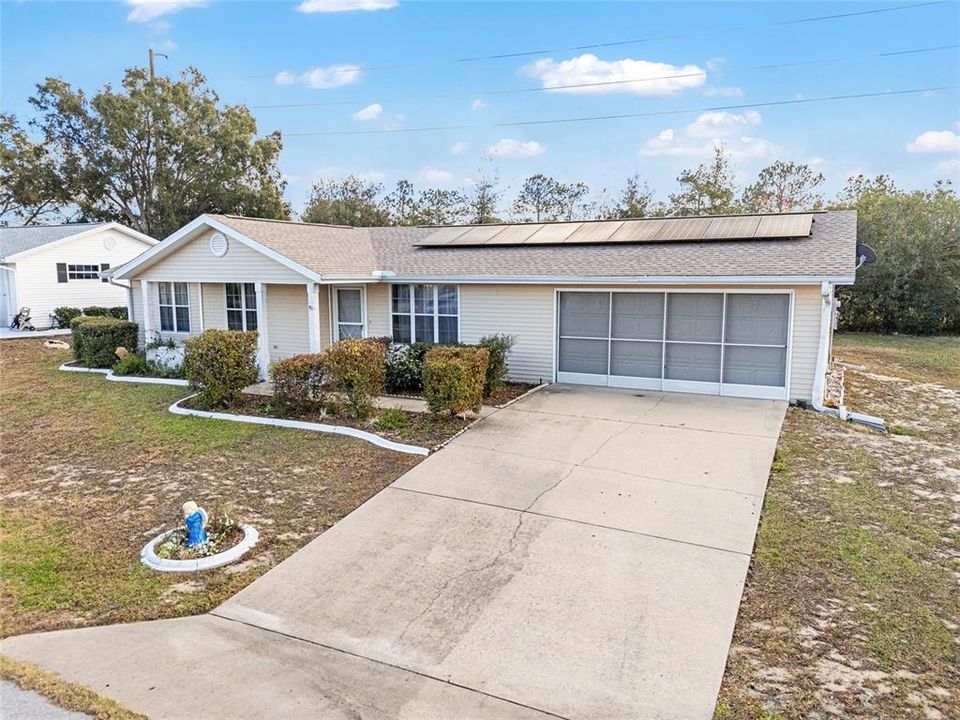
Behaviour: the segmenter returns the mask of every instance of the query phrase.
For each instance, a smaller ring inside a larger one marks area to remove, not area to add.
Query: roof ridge
[[[315,227],[326,227],[353,230],[369,229],[366,227],[362,227],[325,223],[313,223],[296,220],[288,220],[268,218],[260,218],[237,215],[226,213],[209,213],[209,215],[224,217],[249,221],[266,222]]]
[[[72,223],[63,223],[41,224],[30,225],[10,226],[0,226],[0,230],[23,230],[42,229],[60,227],[72,227],[93,226],[110,224],[111,221],[98,221],[96,222]]]

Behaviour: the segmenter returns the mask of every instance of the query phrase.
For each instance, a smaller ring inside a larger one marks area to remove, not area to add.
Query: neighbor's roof
[[[482,276],[603,277],[764,276],[853,277],[856,260],[856,211],[814,212],[808,236],[681,240],[675,238],[703,223],[703,218],[684,218],[672,223],[674,234],[651,241],[574,244],[423,246],[456,233],[447,227],[395,227],[351,228],[280,221],[268,221],[230,216],[212,216],[223,224],[320,274],[369,274],[375,271],[388,271],[400,276]],[[527,236],[534,230],[529,223],[490,227]],[[581,224],[602,235],[599,226],[622,226],[623,221],[599,221]]]
[[[75,224],[23,226],[24,227],[0,227],[0,258],[7,258],[80,233],[105,225],[110,223],[77,223]]]

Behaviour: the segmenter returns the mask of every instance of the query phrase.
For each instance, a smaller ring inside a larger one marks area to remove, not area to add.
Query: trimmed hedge
[[[330,376],[332,389],[344,395],[355,417],[362,420],[369,416],[373,408],[373,399],[383,393],[385,388],[385,367],[386,347],[383,343],[373,339],[347,339],[335,343],[328,348],[325,354],[325,362]]]
[[[269,371],[271,379],[274,384],[274,396],[276,400],[291,407],[302,407],[311,401],[325,402],[330,391],[330,380],[325,354],[300,354],[286,359],[280,360],[272,364]]]
[[[472,347],[457,347],[437,346],[426,353],[423,365],[423,392],[431,413],[453,415],[480,408],[483,400],[483,392],[490,352],[486,348]]]
[[[256,359],[258,336],[256,331],[242,331],[210,329],[197,336],[186,339],[185,346],[184,374],[198,394],[198,403],[208,408],[224,406],[235,400],[242,389],[259,381],[259,372]]]
[[[73,319],[71,323],[73,354],[78,363],[87,367],[112,368],[117,361],[116,348],[121,347],[129,349],[136,349],[138,342],[138,325],[134,323],[109,317],[93,317],[81,316]]]
[[[386,359],[386,391],[392,393],[417,392],[422,391],[422,368],[424,355],[435,345],[423,343],[414,343],[412,344],[391,344],[387,350]]]
[[[54,315],[58,325],[62,328],[70,328],[73,319],[80,316],[82,312],[80,308],[74,307],[63,306],[54,309],[53,314]]]
[[[496,334],[482,337],[476,345],[489,351],[489,359],[486,372],[483,393],[484,398],[488,398],[498,389],[503,386],[507,370],[507,357],[511,348],[516,344],[515,336],[504,334]]]

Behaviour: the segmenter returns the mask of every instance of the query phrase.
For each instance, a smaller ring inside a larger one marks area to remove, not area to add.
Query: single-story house
[[[34,326],[41,329],[51,326],[53,310],[58,307],[127,306],[128,292],[100,275],[110,268],[122,265],[158,243],[153,238],[114,222],[78,224],[0,227],[0,322],[7,327],[21,307],[30,307]]]
[[[259,363],[264,374],[270,362],[299,353],[316,352],[341,338],[389,336],[398,342],[475,342],[489,333],[509,333],[517,338],[508,360],[512,379],[820,402],[830,349],[836,286],[853,283],[856,269],[856,213],[850,211],[805,213],[431,227],[356,228],[218,215],[201,216],[113,273],[114,278],[131,282],[133,315],[147,338],[185,338],[209,328],[256,329],[260,332]]]

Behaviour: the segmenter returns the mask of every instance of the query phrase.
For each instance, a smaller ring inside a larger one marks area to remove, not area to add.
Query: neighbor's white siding
[[[309,352],[309,335],[306,285],[302,284],[298,285],[282,285],[272,284],[267,286],[267,336],[270,352],[270,361],[272,362],[299,354]]]
[[[34,325],[41,330],[51,325],[50,315],[55,308],[63,306],[83,308],[89,306],[127,306],[127,289],[99,280],[69,280],[65,284],[57,281],[57,263],[97,265],[109,264],[111,268],[119,267],[148,249],[150,245],[112,228],[105,228],[77,238],[70,238],[40,249],[21,259],[15,261],[17,298],[10,300],[11,312],[16,313],[20,306],[30,307]],[[111,250],[107,248],[108,239],[113,241]]]
[[[144,270],[138,277],[154,280],[200,282],[232,282],[303,283],[307,281],[305,277],[236,240],[230,240],[227,253],[222,257],[216,257],[209,248],[209,233],[204,233]]]

